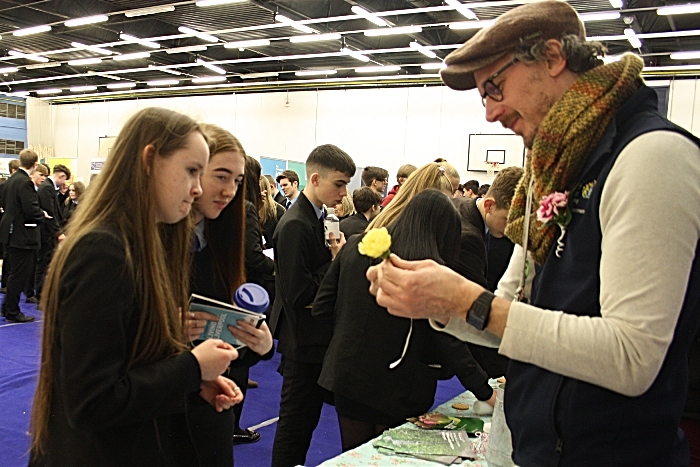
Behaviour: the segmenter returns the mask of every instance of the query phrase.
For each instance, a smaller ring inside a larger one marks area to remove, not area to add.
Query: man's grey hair
[[[577,35],[565,35],[559,40],[562,45],[562,51],[566,58],[567,62],[566,68],[577,74],[581,74],[603,64],[602,58],[608,50],[602,43],[595,41],[582,41]],[[545,60],[546,45],[546,41],[542,39],[535,42],[524,43],[514,50],[515,57],[520,61],[526,63],[531,63]]]

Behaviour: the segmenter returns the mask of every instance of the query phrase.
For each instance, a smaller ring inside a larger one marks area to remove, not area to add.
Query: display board
[[[71,171],[73,178],[70,180],[75,180],[75,174],[77,174],[77,168],[78,158],[49,158],[47,162],[52,172],[55,166],[60,164],[66,166]]]
[[[288,161],[287,169],[295,171],[298,175],[300,180],[299,183],[299,190],[303,190],[307,184],[306,169],[305,163],[296,162],[292,161]]]
[[[263,157],[260,157],[260,162],[262,169],[262,174],[268,174],[275,178],[287,168],[287,160],[282,160]]]
[[[361,188],[363,185],[361,176],[363,171],[364,167],[357,167],[355,173],[351,179],[347,187],[347,192],[352,195],[355,190]]]
[[[305,163],[262,157],[260,157],[260,162],[262,170],[262,175],[267,174],[271,175],[276,179],[279,174],[288,169],[295,171],[298,175],[300,180],[299,183],[299,190],[303,190],[307,183],[306,174]]]

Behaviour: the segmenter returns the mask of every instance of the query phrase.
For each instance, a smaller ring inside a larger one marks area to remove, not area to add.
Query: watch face
[[[484,330],[490,313],[491,303],[493,301],[494,295],[488,291],[484,291],[476,300],[469,311],[467,317],[467,323],[470,324],[479,330]]]

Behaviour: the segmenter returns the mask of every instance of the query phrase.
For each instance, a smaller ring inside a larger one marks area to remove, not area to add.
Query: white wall
[[[500,124],[489,124],[483,119],[484,111],[477,92],[457,92],[444,87],[333,90],[217,95],[51,105],[50,119],[54,140],[54,158],[78,158],[77,176],[89,179],[89,160],[98,156],[99,137],[117,135],[122,125],[135,112],[148,106],[160,106],[183,112],[201,121],[217,124],[229,130],[239,138],[249,154],[257,158],[262,156],[304,162],[310,151],[317,145],[328,143],[336,144],[351,155],[359,167],[374,165],[386,168],[390,174],[390,182],[395,183],[395,173],[399,166],[408,163],[419,166],[438,157],[444,157],[456,166],[463,181],[474,177],[483,183],[491,181],[484,172],[467,173],[468,134],[473,133],[506,133]]]
[[[239,138],[248,153],[257,158],[262,156],[303,162],[315,146],[326,143],[336,144],[351,155],[358,166],[376,165],[388,169],[392,184],[399,165],[410,163],[419,166],[438,157],[444,157],[456,166],[463,181],[474,178],[485,184],[492,180],[483,172],[467,172],[468,134],[507,134],[500,124],[489,124],[484,119],[484,111],[477,91],[457,92],[443,86],[419,87],[280,92],[181,97],[57,105],[52,105],[50,115],[56,157],[78,158],[78,177],[89,178],[89,161],[98,155],[98,137],[116,136],[126,119],[139,109],[151,106],[161,106],[186,113],[201,121],[217,124],[229,130]],[[700,80],[672,80],[669,104],[669,118],[700,136]],[[30,143],[34,121],[30,120]]]
[[[688,130],[696,136],[700,136],[700,79],[674,80],[671,84],[671,90],[669,98],[669,119],[680,126]]]

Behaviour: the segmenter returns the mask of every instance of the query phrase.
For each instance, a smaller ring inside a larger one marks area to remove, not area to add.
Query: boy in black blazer
[[[371,188],[366,186],[353,191],[353,203],[357,212],[354,214],[340,221],[340,229],[348,239],[351,236],[365,231],[371,221],[380,213],[382,200],[381,196]]]
[[[281,371],[283,378],[279,418],[272,454],[272,465],[276,467],[304,465],[313,432],[318,423],[326,391],[317,384],[323,360],[332,332],[331,320],[312,318],[311,305],[321,282],[332,261],[345,243],[345,235],[331,241],[330,248],[325,245],[323,219],[325,215],[324,205],[335,206],[346,194],[346,187],[356,170],[354,162],[344,151],[333,145],[323,145],[313,149],[306,162],[308,183],[297,200],[280,220],[274,234],[276,295],[270,318],[270,328],[279,341],[278,349],[282,355]]]
[[[38,196],[30,176],[35,168],[38,161],[38,155],[33,151],[26,149],[20,152],[20,167],[5,184],[3,189],[4,205],[5,212],[0,223],[0,241],[7,246],[10,265],[10,273],[7,285],[7,292],[2,308],[2,313],[7,321],[20,323],[34,321],[34,317],[24,315],[20,310],[19,305],[20,294],[25,287],[31,273],[36,253],[40,245],[40,235],[39,226],[44,219],[44,213],[39,207]]]
[[[58,164],[53,167],[52,173],[38,188],[39,205],[49,216],[41,227],[41,245],[37,257],[37,262],[34,282],[36,290],[36,296],[39,300],[43,287],[43,283],[47,268],[57,244],[61,240],[66,237],[61,233],[61,226],[63,223],[63,209],[59,201],[59,188],[65,184],[66,180],[71,177],[71,172],[69,168],[62,164]]]

